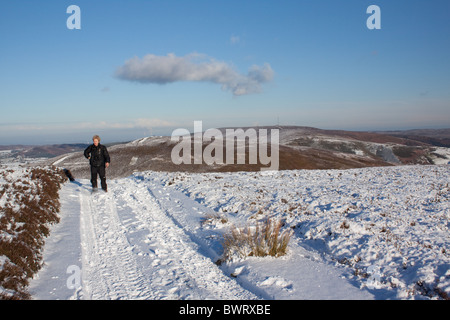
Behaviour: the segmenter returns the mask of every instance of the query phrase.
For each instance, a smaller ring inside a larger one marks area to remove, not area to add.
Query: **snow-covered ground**
[[[400,167],[345,170],[302,170],[274,172],[203,174],[144,172],[129,177],[109,181],[109,193],[92,193],[88,179],[66,184],[61,191],[61,222],[54,226],[44,251],[44,267],[30,284],[30,292],[34,299],[337,299],[423,299],[444,297],[450,293],[449,227],[450,209],[449,166],[400,166]],[[283,219],[285,228],[294,229],[287,255],[279,258],[236,257],[219,265],[215,263],[221,258],[223,234],[232,226],[244,226],[269,217]]]

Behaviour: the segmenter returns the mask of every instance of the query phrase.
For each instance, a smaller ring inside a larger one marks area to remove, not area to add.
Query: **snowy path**
[[[92,299],[96,300],[139,299],[201,300],[208,299],[224,300],[285,299],[374,299],[371,294],[352,285],[334,268],[321,262],[310,253],[297,246],[291,248],[289,257],[280,259],[251,259],[247,262],[218,266],[214,263],[220,257],[219,232],[213,228],[201,228],[204,217],[215,213],[212,209],[175,190],[166,188],[159,178],[147,179],[143,175],[108,181],[109,193],[91,193],[88,180],[65,184],[60,194],[62,206],[60,223],[54,227],[45,247],[44,256],[45,266],[31,283],[30,292],[34,299]],[[231,273],[239,273],[239,277],[230,277]]]
[[[81,195],[81,236],[83,247],[83,283],[84,297],[88,299],[252,299],[257,298],[228,277],[208,258],[199,253],[198,245],[187,235],[161,207],[148,189],[130,179],[134,186],[110,183],[110,193],[92,195],[84,189]]]
[[[124,184],[116,181],[109,181],[109,193],[100,192],[91,194],[86,180],[79,186],[71,184],[65,186],[61,197],[73,201],[74,197],[70,193],[79,194],[80,234],[81,247],[78,261],[74,255],[63,257],[59,255],[46,259],[46,267],[39,275],[42,281],[36,280],[29,288],[36,299],[175,299],[257,299],[258,297],[242,287],[232,278],[226,276],[210,257],[203,255],[204,250],[196,243],[191,238],[161,206],[148,188],[131,179]],[[70,294],[65,281],[72,275],[65,269],[72,265],[77,266],[81,261],[81,289]],[[61,239],[54,244],[67,248],[80,247],[75,243],[60,243]],[[55,289],[47,286],[46,280],[60,280]],[[77,210],[76,205],[65,203],[67,207]]]

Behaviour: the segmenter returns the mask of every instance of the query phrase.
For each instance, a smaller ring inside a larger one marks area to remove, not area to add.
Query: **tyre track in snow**
[[[80,193],[81,213],[80,219],[81,225],[82,258],[83,264],[82,273],[83,298],[88,299],[246,299],[258,299],[255,295],[242,287],[233,279],[226,276],[212,260],[201,253],[203,250],[199,244],[193,241],[189,233],[163,208],[146,184],[133,178],[109,181],[109,194],[100,193],[91,195],[89,191],[85,189]]]
[[[81,198],[81,225],[82,257],[83,265],[82,269],[83,295],[86,299],[137,299],[141,297],[152,298],[144,286],[135,286],[139,281],[137,262],[131,253],[131,248],[124,231],[119,222],[113,198],[108,195],[91,194],[87,191],[82,191]],[[145,282],[145,274],[141,274],[141,279]]]

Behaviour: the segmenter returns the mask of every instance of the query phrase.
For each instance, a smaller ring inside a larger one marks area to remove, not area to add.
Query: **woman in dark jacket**
[[[100,178],[102,190],[107,191],[106,176],[106,172],[105,168],[109,167],[110,161],[110,157],[108,152],[106,146],[100,144],[100,138],[97,134],[93,138],[93,144],[86,148],[84,152],[85,157],[90,160],[91,172],[91,179],[92,187],[95,191],[97,188],[97,174]]]

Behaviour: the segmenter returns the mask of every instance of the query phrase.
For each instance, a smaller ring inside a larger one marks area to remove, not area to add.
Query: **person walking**
[[[100,144],[100,138],[98,135],[94,135],[92,139],[93,139],[93,144],[87,147],[84,152],[84,156],[90,161],[91,173],[91,181],[92,187],[94,191],[98,189],[97,180],[97,176],[101,177],[100,178],[101,184],[102,189],[107,193],[106,173],[105,169],[109,167],[110,163],[110,157],[108,152],[106,146]]]

